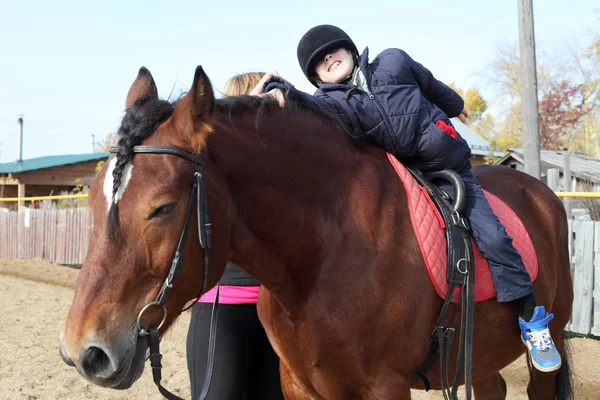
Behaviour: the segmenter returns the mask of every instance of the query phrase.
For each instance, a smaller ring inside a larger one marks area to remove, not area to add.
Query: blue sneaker
[[[532,363],[537,370],[544,372],[551,372],[559,369],[562,363],[560,355],[556,348],[547,325],[554,317],[554,313],[547,314],[543,305],[535,307],[533,316],[529,322],[526,322],[519,316],[519,324],[521,331],[521,338],[528,350]]]

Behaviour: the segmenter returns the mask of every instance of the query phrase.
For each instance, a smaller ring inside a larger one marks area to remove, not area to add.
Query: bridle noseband
[[[209,221],[202,159],[196,155],[176,147],[156,146],[133,146],[133,153],[162,154],[172,155],[193,163],[195,167],[194,179],[191,188],[184,225],[172,260],[169,272],[159,291],[155,300],[149,303],[141,309],[136,321],[139,337],[149,336],[150,357],[154,380],[164,398],[182,400],[171,393],[160,384],[161,376],[161,355],[159,349],[160,338],[158,331],[163,325],[167,317],[166,298],[178,273],[183,257],[183,250],[186,241],[193,208],[194,197],[197,193],[197,225],[200,246],[204,249],[204,270],[202,286],[198,298],[206,291],[209,261],[209,250],[211,246],[211,225]],[[146,310],[154,306],[163,308],[163,318],[157,327],[146,327],[142,321],[142,316]],[[208,392],[208,386],[210,379],[204,383],[203,396]],[[119,153],[119,147],[110,147],[110,153]],[[213,334],[213,324],[211,320],[211,337]],[[209,369],[212,370],[212,364],[207,369],[207,377]],[[191,305],[182,311],[188,310]]]

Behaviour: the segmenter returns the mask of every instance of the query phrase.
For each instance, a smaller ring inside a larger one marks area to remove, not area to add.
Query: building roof
[[[501,157],[506,154],[500,151],[495,151],[490,147],[489,142],[477,134],[472,130],[464,124],[457,118],[452,118],[451,121],[455,128],[466,141],[471,149],[472,154],[475,155],[485,156],[492,155],[496,157]]]
[[[20,173],[29,171],[38,170],[73,164],[97,160],[105,159],[109,157],[109,153],[90,153],[86,154],[61,155],[53,156],[47,156],[0,164],[0,173]]]
[[[585,179],[600,183],[600,159],[573,153],[571,153],[569,162],[570,166],[571,174],[581,179]],[[540,150],[540,160],[545,168],[557,168],[563,171],[564,167],[563,151]],[[523,153],[523,149],[510,149],[508,154],[496,162],[496,164],[504,164],[507,159],[512,158],[524,165]]]

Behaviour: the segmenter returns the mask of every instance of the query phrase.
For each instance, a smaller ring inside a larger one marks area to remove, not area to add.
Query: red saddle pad
[[[407,169],[392,155],[388,153],[388,158],[396,171],[407,192],[411,220],[431,282],[440,297],[445,298],[448,288],[446,280],[447,258],[447,245],[441,216],[429,196],[426,190],[418,184]],[[538,263],[533,244],[525,227],[515,212],[496,196],[484,190],[486,196],[492,208],[506,228],[508,233],[513,239],[513,244],[520,253],[532,281],[536,279],[538,271]],[[475,263],[475,301],[482,301],[495,297],[496,293],[487,261],[472,240]],[[453,297],[454,302],[458,301],[458,290]]]

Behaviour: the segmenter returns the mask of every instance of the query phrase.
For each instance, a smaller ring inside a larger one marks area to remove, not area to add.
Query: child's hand
[[[283,92],[279,89],[274,89],[266,93],[262,93],[257,96],[265,98],[269,97],[274,99],[278,102],[279,106],[283,108],[285,105],[285,98]]]
[[[276,70],[273,70],[273,71],[266,73],[263,77],[253,89],[249,94],[253,96],[257,96],[263,93],[263,89],[265,82],[274,76],[280,76]]]
[[[459,115],[458,116],[459,120],[464,123],[467,123],[468,115],[468,113],[466,109],[463,109]]]

